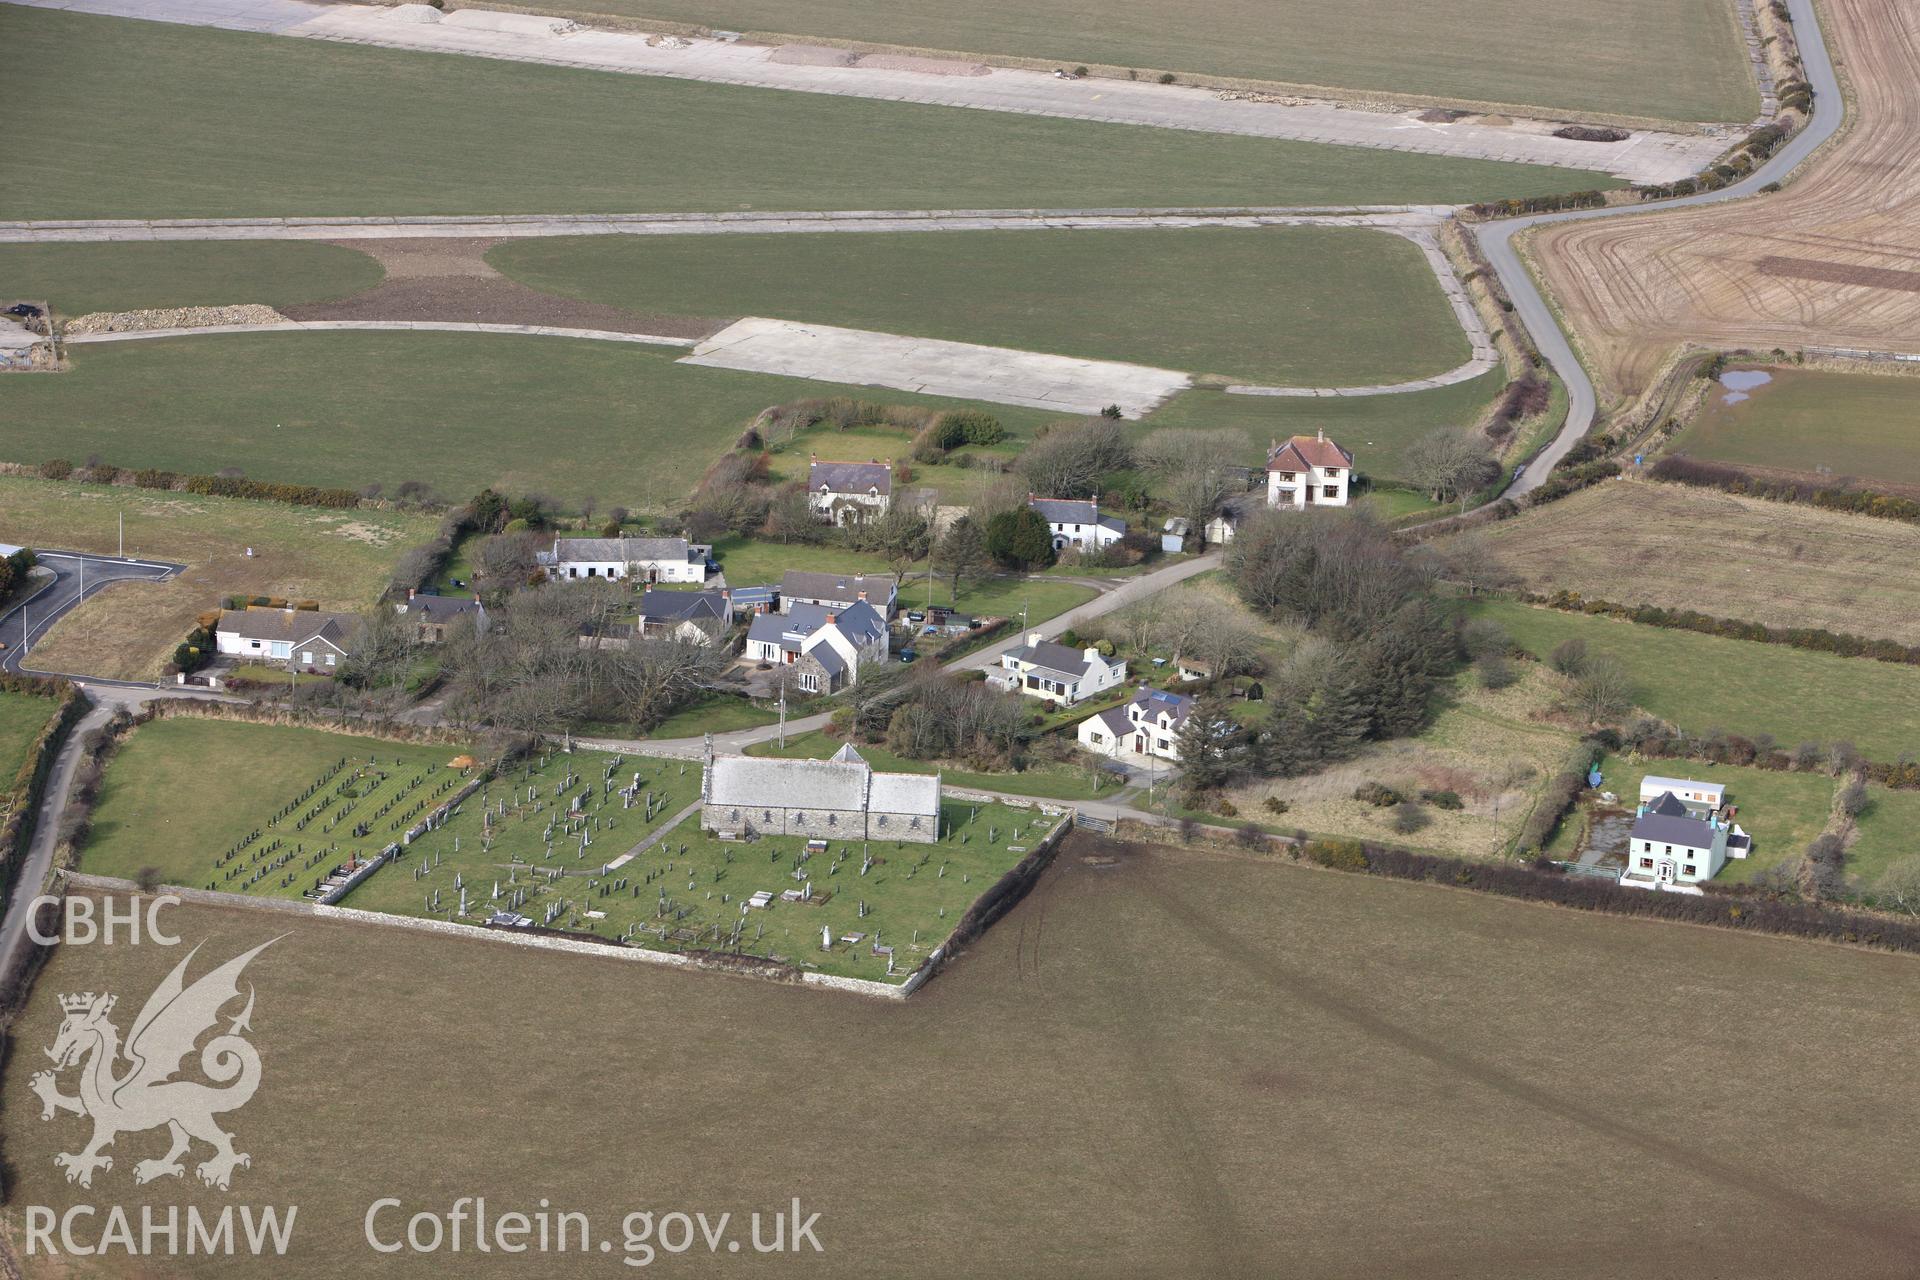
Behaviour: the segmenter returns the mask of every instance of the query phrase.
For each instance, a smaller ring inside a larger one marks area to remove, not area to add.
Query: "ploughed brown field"
[[[1895,0],[1832,0],[1820,7],[1826,41],[1852,87],[1849,128],[1784,192],[1730,204],[1576,223],[1543,231],[1533,243],[1534,256],[1608,392],[1629,397],[1645,389],[1668,350],[1682,341],[1793,350],[1808,344],[1920,352],[1920,7]]]
[[[1579,913],[1227,854],[1117,845],[1076,836],[1032,896],[906,1004],[362,925],[196,906],[173,912],[174,931],[201,947],[194,974],[281,933],[246,973],[264,1081],[255,1100],[222,1120],[252,1159],[226,1194],[171,1179],[134,1187],[131,1166],[164,1150],[158,1132],[120,1137],[114,1166],[85,1191],[63,1181],[51,1158],[82,1143],[87,1126],[71,1114],[45,1124],[27,1082],[60,1023],[59,992],[113,990],[122,1031],[185,947],[67,947],[46,968],[18,1025],[1,1111],[17,1245],[26,1205],[299,1205],[286,1275],[620,1275],[621,1215],[638,1210],[746,1214],[802,1202],[825,1252],[792,1257],[697,1252],[657,1261],[672,1272],[756,1276],[1891,1276],[1908,1274],[1916,1248],[1911,1030],[1920,1011],[1920,961],[1909,957]],[[444,1214],[459,1196],[486,1196],[489,1213],[582,1210],[613,1254],[451,1254],[377,1255],[362,1236],[368,1205],[385,1196],[404,1202],[376,1222],[388,1242],[423,1208]],[[257,1261],[109,1261],[105,1275],[258,1275]],[[37,1257],[27,1275],[65,1274]]]
[[[1920,581],[1910,568],[1920,556],[1920,526],[1677,485],[1623,479],[1598,485],[1468,536],[1482,540],[1497,562],[1529,590],[1545,595],[1563,589],[1624,605],[1650,604],[1783,627],[1810,627],[1920,644]],[[1698,561],[1698,573],[1682,568]]]

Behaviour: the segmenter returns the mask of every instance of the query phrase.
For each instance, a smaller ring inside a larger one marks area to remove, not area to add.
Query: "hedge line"
[[[1863,489],[1823,487],[1808,481],[1757,478],[1735,466],[1706,462],[1682,456],[1666,456],[1654,463],[1647,473],[1656,480],[1716,489],[1729,493],[1789,503],[1803,503],[1824,509],[1920,524],[1920,501]]]
[[[0,675],[0,691],[62,699],[60,708],[36,738],[8,790],[15,803],[0,831],[0,893],[9,893],[32,836],[36,818],[52,768],[71,729],[90,707],[78,687],[64,680],[30,679],[12,675]]]
[[[336,508],[355,508],[361,505],[361,495],[353,490],[308,485],[251,480],[247,478],[177,472],[152,468],[131,470],[100,464],[86,468],[91,481],[113,484],[121,477],[129,477],[135,487],[191,493],[202,496],[234,497],[296,505]],[[76,468],[68,459],[52,459],[34,468],[43,479],[64,480],[72,476]]]
[[[1586,599],[1576,592],[1563,589],[1546,596],[1532,595],[1522,597],[1560,611],[1617,618],[1656,628],[1682,630],[1720,637],[1780,645],[1848,657],[1863,657],[1883,662],[1920,665],[1920,648],[1889,640],[1869,638],[1850,633],[1835,633],[1823,628],[1778,628],[1755,622],[1717,617],[1689,609],[1669,609],[1646,604],[1632,606],[1598,599]]]
[[[1674,921],[1920,953],[1920,924],[1772,897],[1759,890],[1713,891],[1697,896],[1620,887],[1608,880],[1567,874],[1535,864],[1478,862],[1364,844],[1355,840],[1314,840],[1304,845],[1303,856],[1321,866],[1395,879],[1451,885],[1527,901],[1544,902],[1579,910]]]

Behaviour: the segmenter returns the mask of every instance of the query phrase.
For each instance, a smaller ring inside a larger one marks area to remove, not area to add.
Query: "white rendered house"
[[[1347,506],[1351,500],[1354,455],[1319,432],[1314,437],[1296,436],[1271,448],[1267,465],[1267,503],[1271,507]]]
[[[686,538],[622,538],[556,538],[552,549],[538,553],[536,560],[554,580],[629,579],[646,583],[705,583],[711,546],[690,543]]]
[[[1622,886],[1699,893],[1696,885],[1717,875],[1729,857],[1745,858],[1751,850],[1751,839],[1741,828],[1714,809],[1703,811],[1688,805],[1671,791],[1663,791],[1657,798],[1640,804],[1629,837],[1628,864],[1618,880]]]
[[[1077,738],[1081,745],[1091,751],[1112,757],[1134,756],[1179,761],[1178,736],[1192,710],[1194,700],[1183,695],[1143,688],[1129,702],[1090,717],[1078,725]]]
[[[1072,705],[1115,687],[1126,679],[1126,660],[1104,657],[1092,646],[1079,651],[1044,639],[1039,632],[1029,633],[1026,643],[1003,654],[1000,667],[987,672],[988,682],[998,688],[1016,690],[1029,696],[1048,699]]]
[[[892,503],[892,467],[891,463],[822,462],[815,458],[810,461],[808,485],[809,508],[817,519],[839,526],[865,523],[887,513]]]
[[[1101,515],[1095,501],[1043,499],[1030,495],[1028,505],[1047,522],[1054,549],[1058,551],[1071,547],[1082,550],[1099,550],[1121,540],[1126,532],[1125,522],[1117,517]]]

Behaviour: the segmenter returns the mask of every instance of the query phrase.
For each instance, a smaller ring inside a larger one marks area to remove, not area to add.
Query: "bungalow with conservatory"
[[[1629,836],[1628,863],[1618,882],[1623,886],[1698,894],[1697,884],[1718,874],[1729,857],[1744,858],[1751,852],[1751,838],[1719,808],[1684,800],[1672,790],[1662,790],[1657,797],[1639,804]],[[1681,784],[1700,788],[1704,784]]]
[[[1078,726],[1077,737],[1081,745],[1091,751],[1112,757],[1129,756],[1152,757],[1173,761],[1179,760],[1178,737],[1193,709],[1194,699],[1182,695],[1143,687],[1129,702],[1090,717]]]
[[[808,485],[809,507],[816,519],[838,526],[858,525],[877,519],[889,510],[892,500],[892,463],[822,462],[815,457],[810,462]]]
[[[216,653],[250,662],[279,664],[294,669],[329,674],[350,657],[362,629],[362,620],[356,615],[291,609],[252,608],[243,610],[223,610],[216,626]]]
[[[788,613],[756,614],[748,632],[745,651],[747,660],[791,667],[794,686],[807,693],[832,693],[857,682],[861,664],[886,661],[889,651],[889,632],[885,621],[869,602],[859,601],[841,610],[815,605],[798,605]]]
[[[552,580],[630,579],[648,583],[702,583],[707,580],[711,546],[690,543],[686,538],[558,538],[551,549],[537,553],[536,560]]]
[[[1125,522],[1117,517],[1101,516],[1096,502],[1088,500],[1063,500],[1038,498],[1030,494],[1027,505],[1047,522],[1055,551],[1061,551],[1071,547],[1084,551],[1097,551],[1121,540],[1126,532]]]
[[[1045,639],[1038,631],[1029,633],[1026,643],[1003,653],[1000,668],[987,670],[987,683],[1004,690],[1016,690],[1026,695],[1073,705],[1124,683],[1127,671],[1125,659],[1104,657],[1092,646],[1079,651]]]
[[[1352,498],[1353,454],[1327,438],[1322,431],[1313,436],[1293,436],[1287,442],[1274,444],[1269,454],[1267,466],[1267,504],[1272,507],[1347,506]]]

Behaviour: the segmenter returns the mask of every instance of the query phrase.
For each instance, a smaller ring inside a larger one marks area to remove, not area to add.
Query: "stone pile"
[[[63,332],[70,336],[77,335],[216,326],[289,323],[288,319],[271,307],[261,304],[243,304],[230,306],[167,308],[95,313],[74,318],[63,323]]]

